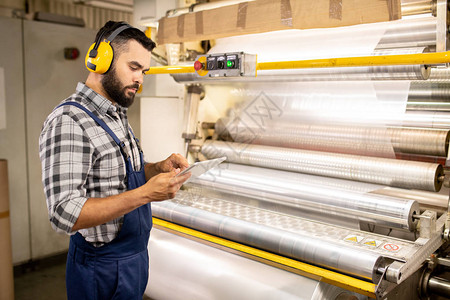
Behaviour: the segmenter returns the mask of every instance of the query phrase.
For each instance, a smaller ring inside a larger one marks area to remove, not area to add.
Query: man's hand
[[[170,172],[178,168],[182,170],[186,169],[189,165],[186,159],[182,155],[178,154],[173,154],[166,159],[162,161],[157,163],[156,166],[157,171],[162,172]]]
[[[171,169],[170,171],[157,173],[155,169],[155,164],[146,165],[146,176],[148,171],[154,172],[154,175],[141,187],[119,194],[103,198],[89,198],[85,203],[77,220],[72,229],[74,231],[99,225],[123,215],[140,206],[153,201],[161,201],[173,198],[184,182],[191,176],[190,172],[179,176],[175,176],[181,172],[181,168],[185,169],[188,165],[186,160],[180,154],[173,154],[167,159],[161,162],[161,167],[165,170]]]
[[[180,171],[179,167],[169,172],[161,173],[152,177],[147,183],[140,188],[149,202],[156,201],[161,201],[174,198],[176,193],[181,187],[184,182],[191,176],[191,172],[178,176],[176,176]]]
[[[170,172],[176,169],[180,169],[181,171],[187,168],[189,165],[186,159],[182,155],[178,154],[172,154],[171,156],[164,160],[157,163],[147,163],[145,166],[145,172],[147,181],[156,175],[161,173],[165,173]]]

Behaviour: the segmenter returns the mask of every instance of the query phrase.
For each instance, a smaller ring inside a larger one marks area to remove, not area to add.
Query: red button
[[[202,70],[204,66],[203,63],[202,63],[199,61],[195,61],[194,65],[194,69],[197,71],[201,70],[201,68]]]

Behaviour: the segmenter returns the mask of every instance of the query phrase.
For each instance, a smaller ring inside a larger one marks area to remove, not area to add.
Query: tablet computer
[[[179,176],[188,172],[191,172],[191,176],[185,183],[192,179],[197,177],[207,172],[211,169],[217,166],[221,163],[226,160],[226,157],[221,157],[219,158],[214,159],[198,162],[197,162],[189,166],[189,167],[178,174],[175,176]]]

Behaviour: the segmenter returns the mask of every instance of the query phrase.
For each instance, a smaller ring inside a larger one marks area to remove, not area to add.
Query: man
[[[151,50],[156,46],[143,32],[124,23],[108,21],[99,32],[86,57],[86,65],[90,72],[85,83],[78,83],[75,93],[54,109],[45,122],[40,137],[40,153],[43,181],[51,225],[58,232],[63,232],[71,235],[66,271],[66,279],[68,299],[142,299],[148,279],[148,259],[147,244],[152,223],[150,202],[173,198],[183,183],[191,174],[176,175],[188,166],[186,159],[178,154],[173,154],[165,160],[157,163],[144,163],[138,140],[134,136],[127,119],[127,109],[133,102],[135,94],[142,83],[144,74],[150,67]]]

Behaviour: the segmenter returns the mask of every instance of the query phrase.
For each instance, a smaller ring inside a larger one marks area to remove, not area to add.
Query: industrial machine
[[[170,72],[175,80],[186,85],[184,137],[186,141],[186,153],[192,162],[226,156],[226,162],[186,184],[174,199],[152,204],[155,227],[150,244],[151,265],[148,293],[156,299],[448,299],[450,295],[449,249],[450,229],[449,188],[450,84],[448,64],[448,3],[439,1],[402,1],[403,19],[395,21],[310,31],[281,31],[219,39],[212,49],[178,71]]]

